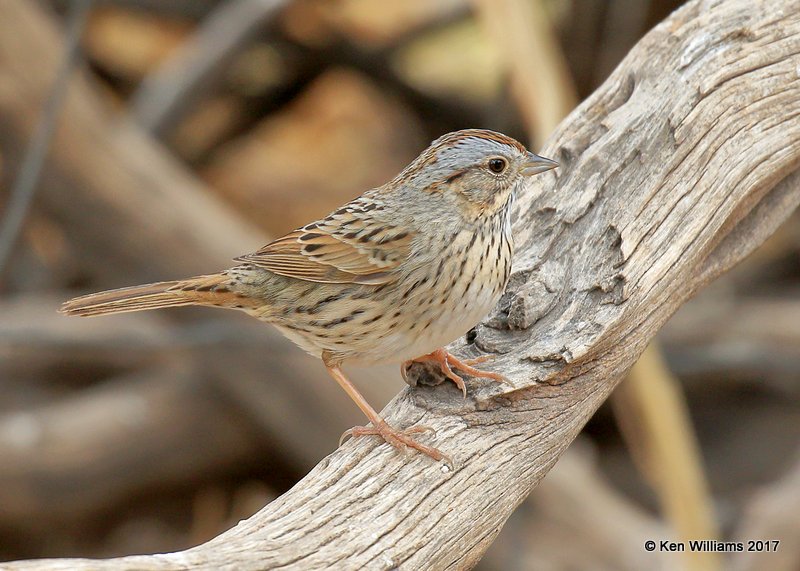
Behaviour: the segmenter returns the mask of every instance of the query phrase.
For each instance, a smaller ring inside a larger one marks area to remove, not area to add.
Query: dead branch
[[[243,363],[258,363],[264,348],[247,325],[207,322],[174,325],[157,313],[130,314],[107,320],[63,320],[51,311],[54,300],[33,295],[0,302],[0,377],[14,383],[41,384],[46,372],[66,365],[141,371],[116,377],[66,399],[0,414],[0,456],[9,460],[0,465],[0,525],[46,533],[53,525],[76,524],[102,511],[107,512],[130,494],[203,478],[227,465],[255,458],[268,463],[277,449],[299,459],[299,465],[314,465],[310,460],[328,453],[335,444],[336,407],[324,398],[331,408],[315,410],[306,403],[275,397],[275,379],[248,378],[246,371],[223,377],[212,362],[233,356]],[[581,537],[587,548],[572,552],[572,562],[607,560],[609,569],[652,567],[657,558],[638,547],[649,537],[666,537],[668,532],[605,484],[592,463],[589,443],[571,451],[532,496],[534,516],[526,518],[535,542],[524,542],[527,553],[556,560],[560,549]],[[267,361],[271,366],[293,371],[292,379],[313,362],[290,350],[284,365],[273,355]],[[345,427],[359,421],[357,409],[342,408],[353,416],[338,423]],[[369,388],[393,389],[376,375]],[[85,459],[91,457],[91,470],[87,473]],[[184,443],[176,435],[191,435]],[[397,376],[394,368],[384,378]],[[370,399],[379,403],[383,394]],[[278,439],[283,445],[269,447]],[[321,416],[328,422],[312,421]],[[296,418],[307,418],[299,426]],[[327,381],[322,387],[335,388]]]
[[[451,349],[474,354],[477,349],[498,353],[492,367],[514,381],[516,391],[471,382],[469,399],[463,401],[451,385],[403,390],[383,412],[396,427],[421,423],[436,428],[435,444],[452,455],[456,469],[449,470],[419,455],[404,456],[371,437],[351,441],[324,460],[290,491],[234,528],[203,545],[177,553],[106,560],[55,560],[10,564],[9,569],[192,569],[196,568],[283,569],[363,568],[468,569],[480,558],[514,508],[529,494],[626,372],[665,320],[696,290],[734,265],[772,233],[800,202],[800,175],[792,173],[800,158],[800,6],[799,2],[730,0],[714,3],[691,1],[642,39],[606,83],[563,123],[543,152],[562,163],[557,175],[540,176],[517,201],[515,274],[495,314],[478,329],[473,348],[460,341]]]

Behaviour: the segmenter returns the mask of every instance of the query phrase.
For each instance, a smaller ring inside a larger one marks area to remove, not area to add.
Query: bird
[[[269,323],[306,352],[321,359],[327,371],[368,418],[370,425],[351,428],[341,438],[376,435],[397,449],[419,451],[436,461],[450,461],[449,456],[414,437],[430,428],[421,425],[400,430],[386,423],[347,377],[341,366],[401,363],[401,372],[414,362],[432,362],[467,395],[464,379],[453,371],[504,382],[502,375],[473,367],[488,357],[462,361],[443,348],[476,326],[499,301],[510,276],[514,248],[510,217],[515,197],[531,176],[556,168],[557,162],[531,152],[516,140],[501,133],[482,129],[465,129],[440,136],[390,182],[367,191],[324,217],[274,240],[257,251],[233,259],[238,264],[220,273],[122,288],[77,297],[62,304],[61,313],[85,317],[161,308],[196,305],[236,309]]]

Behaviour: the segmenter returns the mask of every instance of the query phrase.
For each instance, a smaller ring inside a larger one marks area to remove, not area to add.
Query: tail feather
[[[59,311],[64,314],[88,317],[119,313],[192,305],[226,305],[226,298],[231,295],[227,288],[223,287],[227,278],[222,274],[202,276],[185,280],[160,282],[111,290],[77,297],[64,303]]]
[[[195,302],[178,291],[168,291],[180,283],[178,281],[170,281],[128,287],[85,295],[65,302],[60,308],[60,312],[69,315],[76,315],[85,317],[169,307],[189,305]]]

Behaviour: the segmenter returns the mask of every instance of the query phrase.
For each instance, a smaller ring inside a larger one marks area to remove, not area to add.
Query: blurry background
[[[336,446],[341,432],[364,419],[317,362],[285,342],[272,329],[234,312],[181,309],[80,321],[55,314],[60,302],[79,293],[216,271],[246,252],[393,177],[434,138],[453,129],[480,127],[499,130],[539,148],[563,115],[598,86],[639,38],[680,4],[679,0],[403,0],[95,0],[84,24],[69,0],[6,0],[0,4],[0,213],[4,214],[64,55],[67,23],[80,32],[82,49],[23,228],[0,269],[0,559],[65,556],[95,557],[182,549],[209,539],[252,513],[286,489]],[[747,261],[677,313],[634,376],[660,380],[634,386],[631,380],[590,422],[580,440],[512,518],[479,569],[643,569],[643,540],[702,533],[723,538],[771,539],[800,536],[800,296],[800,226],[796,217]],[[369,399],[380,407],[403,386],[397,366],[352,372]],[[781,559],[743,559],[745,568],[800,569],[799,546],[783,543]],[[717,556],[680,560],[690,568],[718,569]],[[647,404],[668,402],[654,417]]]

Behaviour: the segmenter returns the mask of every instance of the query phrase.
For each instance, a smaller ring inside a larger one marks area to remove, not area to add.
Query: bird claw
[[[411,448],[428,456],[438,462],[443,460],[452,470],[454,466],[451,458],[437,449],[423,444],[411,437],[412,434],[418,434],[428,432],[435,436],[437,432],[432,428],[424,425],[411,427],[404,430],[398,430],[393,428],[384,421],[379,421],[376,425],[366,426],[357,426],[345,431],[340,438],[340,447],[346,438],[373,435],[379,436],[387,443],[405,453]]]
[[[472,366],[486,362],[486,361],[490,361],[495,359],[496,355],[492,354],[486,354],[478,357],[465,359],[459,361],[464,364],[468,366]],[[454,360],[458,360],[453,355],[448,353],[449,356]]]
[[[475,358],[461,360],[447,352],[447,358],[448,362],[451,366],[464,372],[473,377],[482,378],[487,378],[502,383],[512,388],[516,388],[511,381],[501,374],[477,369],[472,366],[478,364],[494,359],[496,355],[485,355]]]
[[[457,369],[472,377],[481,378],[488,378],[504,384],[512,388],[516,387],[505,377],[502,375],[474,368],[474,365],[479,364],[494,359],[495,355],[484,355],[479,357],[461,360],[443,349],[438,350],[403,364],[401,370],[404,380],[406,380],[406,370],[408,365],[415,361],[419,362],[430,361],[435,362],[440,368],[445,377],[453,382],[462,392],[464,399],[467,395],[467,389],[463,378],[454,372],[453,368]]]

